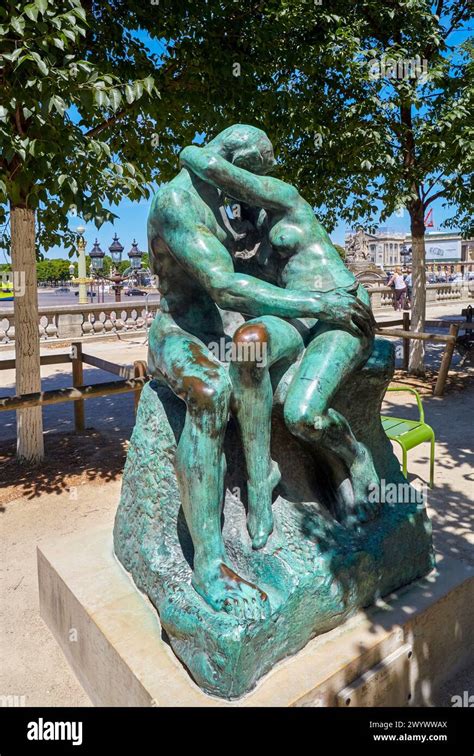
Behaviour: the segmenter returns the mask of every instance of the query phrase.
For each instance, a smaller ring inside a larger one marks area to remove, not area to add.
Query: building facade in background
[[[474,239],[462,239],[460,235],[452,232],[432,232],[426,234],[425,249],[426,247],[426,259],[427,269],[432,272],[457,272],[468,273],[474,271]]]
[[[410,267],[412,242],[410,233],[396,232],[388,228],[380,228],[374,233],[369,233],[360,228],[356,231],[347,233],[345,237],[345,248],[348,252],[353,248],[355,240],[367,250],[367,260],[381,269],[389,271],[396,267]],[[426,233],[425,239],[426,253],[426,264],[428,272],[466,273],[474,271],[474,239],[462,239],[459,233],[454,232],[436,231]]]
[[[346,234],[345,239],[345,249],[348,250],[352,247],[356,238],[363,236],[364,240],[364,246],[368,253],[367,261],[386,271],[395,267],[403,265],[403,253],[406,240],[406,234],[402,232],[396,232],[386,228],[380,228],[374,233],[370,233],[359,228],[357,231]]]

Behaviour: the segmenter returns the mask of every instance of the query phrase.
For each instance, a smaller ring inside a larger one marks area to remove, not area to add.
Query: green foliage
[[[140,43],[127,45],[127,65],[115,66],[112,47],[117,44],[118,24],[109,23],[108,59],[96,64],[90,54],[94,34],[80,0],[37,0],[28,4],[16,1],[0,8],[0,57],[2,80],[0,110],[0,224],[6,224],[8,204],[30,207],[37,212],[38,242],[46,249],[60,242],[72,249],[75,240],[68,227],[68,214],[72,209],[86,221],[93,220],[98,226],[115,216],[108,208],[125,197],[135,200],[149,194],[147,183],[154,177],[154,163],[149,149],[147,159],[137,155],[118,129],[104,128],[122,110],[127,111],[123,123],[142,140],[150,126],[144,117],[148,107],[156,107],[158,95],[152,75],[153,65]]]
[[[472,41],[458,47],[452,44],[451,33],[465,24],[470,14],[467,0],[439,0],[436,6],[421,0],[369,0],[351,4],[334,1],[311,10],[307,1],[274,2],[262,21],[264,25],[271,18],[280,39],[291,39],[291,45],[275,45],[275,56],[263,62],[268,76],[275,82],[274,91],[255,61],[261,60],[257,47],[262,44],[263,27],[253,43],[250,59],[263,90],[250,99],[259,103],[262,124],[275,142],[286,178],[296,184],[307,200],[321,209],[319,215],[330,229],[340,217],[354,225],[358,220],[373,221],[382,207],[381,221],[401,207],[420,218],[435,198],[442,197],[453,207],[453,223],[472,233],[474,131],[471,118],[474,95]],[[402,69],[407,78],[392,78],[390,69],[373,66],[390,58],[401,64],[418,59],[427,66],[427,77],[409,78],[410,68]]]
[[[130,262],[128,259],[124,260],[123,260],[118,264],[117,269],[120,274],[123,274],[130,266]]]
[[[346,252],[345,248],[338,244],[333,244],[342,260],[344,261],[346,256]]]
[[[44,259],[37,263],[37,278],[39,283],[49,282],[54,283],[68,281],[70,280],[71,276],[69,271],[70,261],[62,259]]]
[[[167,181],[177,172],[177,152],[195,139],[197,131],[210,137],[234,122],[249,122],[264,128],[274,142],[284,178],[297,186],[330,229],[341,216],[349,224],[375,221],[382,205],[382,220],[400,206],[420,214],[439,195],[454,207],[452,222],[469,232],[473,134],[472,121],[473,77],[472,42],[458,50],[450,44],[450,32],[463,27],[469,15],[467,0],[438,0],[436,9],[428,0],[364,0],[354,3],[338,0],[316,5],[313,0],[276,0],[239,3],[234,0],[162,0],[156,5],[137,0],[82,0],[38,0],[25,4],[13,0],[0,9],[1,94],[0,117],[0,225],[5,222],[8,202],[27,204],[37,210],[38,243],[46,249],[58,243],[72,249],[75,241],[68,229],[68,212],[73,205],[82,217],[100,224],[115,217],[110,209],[125,196],[133,201],[147,195],[154,180]],[[391,57],[397,60],[415,59],[428,60],[427,80],[370,76],[370,61]],[[137,31],[145,30],[162,52],[152,53]]]
[[[404,208],[419,219],[433,200],[442,196],[453,209],[452,223],[472,233],[472,172],[474,135],[472,126],[473,82],[472,42],[457,47],[454,32],[465,27],[470,15],[469,0],[361,0],[355,3],[339,0],[317,4],[312,0],[273,0],[266,2],[235,3],[230,0],[189,1],[175,13],[176,2],[161,0],[158,17],[148,13],[141,23],[153,34],[159,18],[160,36],[173,40],[169,65],[157,71],[157,84],[170,106],[160,119],[159,161],[162,180],[168,180],[176,169],[175,149],[191,141],[195,128],[211,136],[233,122],[248,122],[262,127],[271,137],[284,170],[281,176],[297,186],[308,201],[320,209],[319,217],[331,229],[341,217],[349,224],[377,222],[381,206],[383,222],[393,211]],[[392,58],[401,65],[404,78],[394,78],[385,66],[376,79],[372,63]],[[427,77],[410,78],[416,56],[427,66]]]
[[[102,271],[104,275],[108,275],[111,273],[112,267],[112,260],[110,256],[109,255],[105,255],[103,259],[103,267]]]

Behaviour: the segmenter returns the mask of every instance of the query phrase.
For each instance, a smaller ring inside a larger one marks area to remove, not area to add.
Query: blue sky
[[[116,208],[111,208],[119,216],[114,224],[106,223],[98,231],[92,223],[87,225],[85,235],[88,251],[90,250],[96,237],[105,253],[112,241],[114,233],[117,233],[121,242],[125,248],[124,253],[124,260],[135,237],[141,250],[147,251],[146,223],[149,206],[151,201],[143,201],[138,204],[125,200]],[[393,216],[383,223],[383,227],[388,227],[396,231],[403,232],[409,232],[409,217],[405,210],[402,217]],[[443,220],[451,214],[442,208],[443,201],[439,200],[433,203],[434,228],[427,231],[439,230]],[[330,235],[334,243],[344,245],[344,235],[351,228],[341,221]],[[67,257],[67,252],[60,248],[55,248],[48,251],[46,258]],[[70,227],[74,229],[81,223],[77,218],[71,217]]]

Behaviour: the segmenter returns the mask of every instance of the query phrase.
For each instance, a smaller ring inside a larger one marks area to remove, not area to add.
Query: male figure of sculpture
[[[302,347],[282,318],[315,318],[323,323],[335,325],[365,345],[360,357],[348,342],[343,342],[337,355],[348,352],[347,359],[366,359],[371,341],[372,317],[369,306],[354,294],[352,280],[333,287],[325,291],[310,291],[308,286],[294,287],[290,274],[284,289],[253,277],[235,273],[229,249],[233,240],[221,213],[222,199],[220,191],[193,171],[183,168],[179,174],[155,196],[149,216],[148,231],[154,270],[160,277],[161,311],[151,327],[149,361],[152,374],[166,383],[187,405],[186,419],[177,449],[176,464],[184,513],[194,546],[193,586],[214,609],[232,612],[238,617],[259,618],[268,611],[267,597],[258,588],[239,577],[228,563],[221,532],[221,513],[225,467],[223,443],[233,388],[230,376],[206,346],[223,336],[222,322],[217,306],[256,318],[275,316],[274,330],[267,323],[272,365],[281,357],[291,361]],[[227,129],[205,147],[207,153],[253,173],[263,175],[274,165],[272,146],[264,132],[249,126],[235,126]],[[259,471],[250,475],[249,494],[255,485],[255,495],[249,495],[249,527],[255,547],[263,546],[271,526],[268,516],[268,502],[277,478],[269,468],[268,441],[266,437],[259,440]],[[235,396],[239,403],[246,379],[245,371],[233,370]],[[300,421],[301,409],[295,396],[294,430],[304,437]],[[257,196],[265,202],[252,202],[281,212],[281,204],[274,208],[275,200]],[[256,489],[265,494],[263,512]],[[268,392],[261,392],[261,401],[268,401]],[[320,405],[320,416],[330,414]]]

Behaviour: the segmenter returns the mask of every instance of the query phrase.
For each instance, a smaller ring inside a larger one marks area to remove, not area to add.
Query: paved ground
[[[38,615],[36,564],[36,546],[53,534],[60,538],[70,533],[83,531],[85,538],[90,527],[111,522],[120,493],[120,474],[106,456],[111,444],[126,445],[133,423],[133,400],[130,394],[108,399],[86,401],[86,424],[102,431],[104,435],[85,434],[93,440],[90,462],[76,479],[64,478],[61,486],[61,455],[53,482],[43,476],[41,486],[3,505],[0,515],[1,539],[6,548],[0,603],[0,620],[3,663],[0,672],[0,694],[26,696],[26,705],[61,706],[90,705],[87,697],[70,670],[54,640]],[[426,418],[437,432],[436,488],[429,492],[428,503],[434,527],[437,552],[474,564],[472,420],[474,413],[474,393],[469,388],[450,392],[443,398],[424,397]],[[128,363],[147,357],[142,338],[134,341],[88,344],[87,350],[115,362]],[[45,427],[53,442],[55,431],[72,431],[72,404],[63,404],[45,409]],[[467,690],[474,694],[474,668],[464,670],[438,692],[439,705],[451,706],[451,697]],[[410,453],[409,463],[410,477],[418,484],[428,479],[428,447],[419,447]],[[44,388],[70,385],[70,372],[64,372],[64,366],[51,366],[44,370]],[[407,407],[404,395],[392,394],[385,410],[391,414],[414,413],[413,405]],[[0,439],[11,438],[15,431],[13,413],[3,413]],[[92,382],[110,379],[110,375],[92,368],[86,371],[85,380]],[[0,377],[13,393],[13,375],[5,372]],[[430,318],[450,314],[444,306],[439,314],[430,310]],[[460,311],[457,304],[452,314]]]

